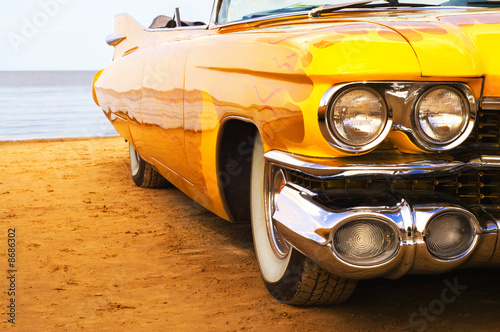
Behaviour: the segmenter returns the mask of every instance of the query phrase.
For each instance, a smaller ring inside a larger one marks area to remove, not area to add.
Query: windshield
[[[352,2],[357,0],[316,1],[314,0],[299,1],[295,0],[223,0],[218,15],[218,23],[221,24],[272,15],[300,11],[308,11],[319,6],[332,5],[339,5]],[[399,3],[406,4],[417,4],[435,6],[445,5],[448,6],[488,6],[494,6],[498,5],[498,1],[494,1],[488,0],[484,1],[464,0],[399,0]],[[367,7],[380,6],[388,5],[388,2],[380,0],[367,5]]]

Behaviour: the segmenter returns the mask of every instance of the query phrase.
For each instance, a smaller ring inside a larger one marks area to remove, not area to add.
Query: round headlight
[[[469,118],[469,105],[462,93],[452,87],[442,86],[437,86],[425,92],[420,98],[417,103],[414,115],[419,135],[427,142],[438,145],[445,145],[454,141],[462,135],[468,124]]]
[[[375,141],[383,132],[388,120],[387,108],[384,100],[380,94],[374,89],[367,87],[361,87],[357,86],[345,90],[338,95],[333,101],[330,106],[329,113],[329,125],[333,136],[342,144],[349,146],[358,147],[365,146]]]

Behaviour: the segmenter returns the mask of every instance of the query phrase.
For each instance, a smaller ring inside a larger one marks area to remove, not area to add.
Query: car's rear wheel
[[[132,178],[134,182],[138,187],[147,188],[151,188],[156,189],[169,187],[170,183],[161,175],[148,163],[142,159],[131,143],[129,143],[130,161]]]
[[[256,254],[262,278],[267,288],[274,297],[283,302],[292,305],[318,305],[342,303],[348,299],[354,291],[357,284],[357,280],[344,279],[331,274],[323,269],[289,245],[275,226],[270,216],[269,201],[272,199],[269,194],[271,171],[267,169],[263,155],[264,151],[262,141],[259,135],[256,135],[252,160],[251,187],[251,201],[252,229]]]

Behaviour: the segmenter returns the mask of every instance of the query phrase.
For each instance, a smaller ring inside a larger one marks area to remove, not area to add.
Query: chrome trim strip
[[[118,34],[111,34],[106,37],[106,43],[111,46],[115,46],[117,45],[126,39],[126,36],[125,36]]]
[[[265,16],[258,17],[244,20],[234,21],[229,22],[220,24],[218,21],[218,17],[221,6],[223,0],[219,0],[214,2],[212,13],[209,25],[210,29],[222,28],[234,25],[245,24],[261,21],[273,20],[279,18],[291,17],[298,16],[304,16],[308,17],[310,11],[300,11],[284,13]]]
[[[151,157],[151,160],[154,161],[150,163],[154,165],[157,164],[158,164],[162,166],[162,167],[166,169],[173,174],[179,179],[190,185],[192,187],[194,187],[194,184],[190,181],[173,170],[169,167],[164,164],[153,157]],[[168,178],[167,180],[169,180]]]
[[[404,162],[384,163],[365,163],[353,163],[340,158],[335,159],[329,158],[316,158],[297,155],[275,150],[272,150],[264,154],[266,160],[285,168],[296,170],[309,175],[322,177],[351,176],[361,175],[368,176],[373,175],[396,176],[421,175],[430,175],[434,173],[453,172],[461,171],[468,169],[485,167],[494,168],[500,168],[500,157],[494,156],[483,156],[479,159],[473,159],[467,162],[442,160],[434,160],[430,159]]]
[[[112,121],[112,122],[117,120],[126,121],[124,122],[128,121],[127,118],[124,117],[115,113],[109,112],[110,121]],[[107,113],[105,112],[104,112],[105,114]]]
[[[190,26],[184,26],[172,28],[152,28],[146,27],[144,26],[133,17],[126,13],[122,13],[122,14],[115,15],[118,16],[125,15],[143,30],[149,32],[164,32],[168,31],[170,32],[174,31],[191,30],[207,30],[208,28],[208,24],[206,25]]]
[[[180,11],[178,7],[176,7],[175,10],[175,17],[176,27],[180,27],[182,26],[182,22],[180,16]]]
[[[481,104],[481,108],[485,110],[500,110],[500,98],[498,97],[484,97]]]
[[[331,13],[336,11],[339,10],[348,8],[361,6],[376,1],[374,0],[365,0],[363,1],[358,1],[349,3],[330,5],[328,5],[317,7],[313,9],[309,12],[309,17],[312,18],[320,18],[322,13]]]
[[[177,32],[185,30],[206,30],[208,29],[208,25],[197,25],[195,26],[183,26],[171,28],[154,28],[152,29],[143,27],[144,30],[148,32]]]
[[[223,0],[217,0],[213,2],[212,12],[211,13],[210,20],[208,23],[208,28],[211,29],[217,28],[217,18],[219,10]]]
[[[491,167],[500,167],[500,156],[494,156],[484,155],[486,156],[481,156],[480,161],[480,162],[482,166]]]

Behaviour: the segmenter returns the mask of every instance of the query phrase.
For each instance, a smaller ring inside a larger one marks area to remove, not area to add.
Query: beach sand
[[[127,144],[120,138],[114,138],[13,142],[0,143],[1,158],[0,169],[0,268],[3,272],[0,284],[2,313],[7,312],[10,299],[15,298],[15,326],[20,331],[71,331],[83,328],[98,331],[240,331],[414,331],[425,326],[430,331],[499,330],[499,270],[460,271],[438,276],[413,276],[394,281],[380,280],[362,282],[350,302],[342,306],[297,308],[281,304],[270,296],[261,281],[254,255],[250,226],[246,224],[231,224],[202,209],[177,189],[153,190],[137,188],[130,178]],[[439,302],[447,279],[452,282],[457,277],[459,284],[468,286],[449,303]],[[8,266],[8,243],[9,229],[15,229],[15,260],[13,269]],[[14,270],[15,296],[9,296],[10,281],[8,269]],[[10,327],[9,315],[3,314],[0,327]],[[419,308],[427,309],[431,318],[425,318]]]

